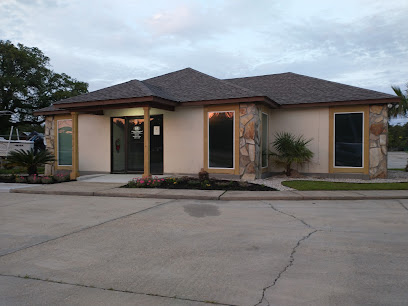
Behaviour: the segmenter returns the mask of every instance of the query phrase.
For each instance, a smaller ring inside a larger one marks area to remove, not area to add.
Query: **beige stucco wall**
[[[316,173],[329,173],[329,108],[313,108],[311,109],[287,109],[271,110],[269,114],[270,115],[269,124],[269,135],[270,143],[274,142],[276,132],[290,132],[296,135],[303,135],[308,139],[313,138],[308,147],[314,152],[314,156],[311,162],[298,169],[299,172]],[[269,170],[273,172],[283,171],[283,168],[278,168],[270,162]],[[273,149],[272,144],[269,149]]]
[[[78,117],[78,129],[79,163],[79,171],[110,172],[110,122],[108,117],[104,116],[81,114]]]
[[[164,163],[164,173],[197,174],[203,166],[203,129],[204,125],[203,120],[203,107],[180,107],[173,111],[167,111],[151,108],[150,115],[163,114],[163,127],[164,133],[163,137]],[[103,117],[107,118],[108,122],[108,129],[110,124],[110,118],[117,116],[143,116],[143,108],[106,110]],[[109,136],[107,137],[108,145],[108,155],[109,153]],[[107,163],[110,168],[110,160],[108,156]],[[105,135],[110,135],[110,131]]]

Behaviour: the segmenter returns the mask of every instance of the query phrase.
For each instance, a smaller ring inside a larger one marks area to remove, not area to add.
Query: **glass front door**
[[[127,135],[128,140],[127,151],[127,172],[143,172],[144,168],[144,118],[129,118],[128,121]]]
[[[111,158],[111,169],[112,173],[143,173],[144,169],[144,119],[142,115],[137,117],[128,117],[112,118],[111,129]],[[150,166],[152,174],[163,174],[163,115],[154,115],[150,117],[150,158],[151,164]]]
[[[111,171],[114,173],[121,173],[125,172],[125,145],[126,141],[125,132],[125,126],[126,122],[124,118],[112,118],[111,129],[111,133],[112,137],[111,142],[112,142],[111,147]]]

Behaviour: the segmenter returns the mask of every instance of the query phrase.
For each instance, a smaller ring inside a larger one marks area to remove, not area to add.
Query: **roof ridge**
[[[190,69],[201,74],[211,78],[222,82],[228,85],[245,91],[249,93],[253,93],[254,94],[263,96],[263,94],[259,93],[256,92],[250,89],[233,83],[229,82],[225,79],[221,79],[207,74],[200,71],[196,70],[192,68],[188,68]]]
[[[165,88],[160,88],[162,87],[146,82],[145,84],[145,81],[139,81],[146,87],[147,87],[154,96],[159,97],[166,99],[170,99],[177,102],[181,102],[180,101],[172,96]],[[160,91],[164,94],[157,93],[155,90],[155,89]],[[153,90],[151,89],[152,87],[153,89]]]
[[[142,82],[143,82],[155,79],[168,75],[185,70],[191,70],[198,71],[190,67],[187,67],[185,68],[170,72],[160,75],[146,79],[141,81]]]
[[[268,74],[252,76],[242,77],[231,78],[223,79],[224,80],[228,80],[226,81],[230,80],[243,79],[255,78],[260,77],[271,76],[287,74],[296,74],[292,72],[283,72],[285,73],[280,73]]]

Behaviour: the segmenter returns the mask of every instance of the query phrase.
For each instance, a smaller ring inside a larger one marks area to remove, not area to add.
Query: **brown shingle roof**
[[[279,104],[284,105],[366,100],[372,100],[396,98],[395,96],[375,91],[324,80],[292,73],[287,73],[221,80],[190,68],[184,69],[141,81],[133,80],[56,102],[54,105],[62,107],[66,103],[75,103],[149,97],[158,97],[177,102],[201,101],[256,97],[267,97]]]
[[[180,70],[160,76],[144,80],[143,83],[147,85],[154,85],[168,93],[179,102],[213,100],[262,96],[262,95],[252,90],[230,82],[216,78],[198,71],[190,68]]]
[[[167,95],[159,90],[153,91],[153,88],[147,86],[140,81],[136,80],[132,80],[127,82],[115,85],[91,92],[59,101],[55,103],[56,105],[60,104],[82,102],[99,101],[119,99],[141,97],[155,96],[160,97],[167,99],[168,97]]]
[[[281,105],[290,104],[317,103],[326,102],[364,100],[396,98],[395,96],[375,91],[347,85],[316,78],[293,73],[283,73],[281,74],[276,74],[243,78],[227,79],[227,81],[262,93]]]

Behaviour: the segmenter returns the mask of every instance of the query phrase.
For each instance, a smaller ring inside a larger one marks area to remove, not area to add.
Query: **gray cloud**
[[[189,66],[220,78],[277,73],[290,71],[391,93],[390,84],[404,85],[407,80],[408,58],[408,23],[405,12],[408,7],[403,1],[391,0],[385,4],[379,0],[344,1],[331,7],[324,1],[315,0],[307,3],[293,0],[279,1],[260,0],[256,2],[243,0],[205,1],[119,1],[101,0],[98,4],[77,0],[68,1],[62,0],[6,0],[0,3],[0,38],[38,47],[49,57],[55,70],[66,73],[80,80],[89,82],[92,90],[131,79],[143,79]]]

